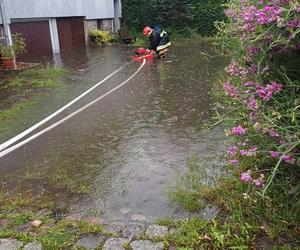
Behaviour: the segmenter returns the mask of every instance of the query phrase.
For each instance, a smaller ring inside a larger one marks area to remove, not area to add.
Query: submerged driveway
[[[124,86],[66,122],[10,154],[0,160],[0,180],[7,188],[20,187],[23,191],[31,189],[36,193],[43,193],[66,207],[69,212],[79,214],[83,217],[90,216],[100,216],[110,221],[130,221],[133,215],[139,214],[151,219],[169,216],[184,216],[183,212],[170,204],[166,193],[178,173],[185,171],[186,159],[191,154],[197,155],[201,162],[206,162],[212,173],[219,165],[216,155],[222,148],[222,133],[219,129],[209,132],[198,132],[197,127],[212,115],[212,83],[218,70],[223,66],[219,58],[213,56],[209,43],[191,41],[179,43],[173,46],[166,59],[147,62],[143,70]],[[73,51],[56,60],[57,65],[71,70],[63,80],[66,87],[62,90],[55,90],[42,98],[28,116],[34,119],[25,119],[8,135],[1,137],[2,141],[39,121],[101,80],[121,66],[128,63],[123,69],[80,101],[38,130],[39,131],[97,98],[127,79],[137,70],[140,64],[129,60],[134,48],[119,46]]]

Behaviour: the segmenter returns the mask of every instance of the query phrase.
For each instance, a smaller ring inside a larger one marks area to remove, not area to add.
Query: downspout
[[[5,9],[4,1],[2,0],[0,0],[0,13],[2,22],[4,29],[4,34],[7,46],[8,45],[12,45],[11,40],[9,35],[10,33],[8,29],[8,23],[6,18]]]

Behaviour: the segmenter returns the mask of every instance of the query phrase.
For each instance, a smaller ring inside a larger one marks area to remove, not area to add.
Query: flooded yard
[[[213,114],[212,86],[218,72],[223,66],[223,61],[212,49],[211,43],[196,41],[184,41],[173,45],[166,58],[147,63],[140,73],[131,80],[126,85],[63,124],[19,149],[0,159],[0,179],[4,189],[32,190],[36,194],[43,194],[54,200],[69,213],[82,217],[97,216],[109,221],[131,221],[134,216],[141,215],[151,220],[161,217],[178,217],[185,216],[183,210],[171,204],[166,194],[168,189],[175,180],[178,173],[184,172],[187,156],[196,155],[200,162],[205,162],[211,174],[217,173],[221,165],[218,158],[223,152],[223,132],[221,128],[217,128],[210,132],[198,130],[199,126],[207,121]],[[62,80],[64,87],[51,90],[39,96],[32,107],[14,122],[5,134],[0,135],[1,143],[47,116],[123,65],[123,69],[84,98],[43,127],[51,124],[105,93],[130,77],[140,65],[130,59],[134,49],[126,46],[109,46],[72,51],[54,59],[55,66],[69,70]]]

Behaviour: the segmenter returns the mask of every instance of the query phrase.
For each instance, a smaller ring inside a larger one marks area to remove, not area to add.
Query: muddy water
[[[20,187],[24,190],[29,189],[49,195],[67,207],[69,211],[84,217],[97,216],[112,221],[130,221],[133,215],[140,214],[152,219],[168,216],[185,216],[183,211],[169,203],[166,191],[174,181],[178,173],[185,171],[186,157],[194,153],[208,167],[209,173],[216,174],[220,166],[217,156],[222,153],[223,147],[222,129],[216,129],[210,132],[199,132],[197,128],[212,115],[212,85],[217,73],[223,66],[221,58],[214,54],[209,43],[197,41],[175,43],[165,59],[148,62],[140,73],[125,86],[60,126],[0,160],[0,171],[1,181],[8,187]],[[55,60],[57,66],[72,69],[64,79],[65,87],[60,90],[54,90],[42,97],[28,116],[32,118],[19,123],[11,133],[16,133],[24,127],[29,126],[94,84],[100,81],[114,70],[127,63],[125,68],[78,103],[58,117],[48,125],[101,95],[125,80],[137,70],[140,64],[129,60],[133,48],[120,46],[73,51]]]

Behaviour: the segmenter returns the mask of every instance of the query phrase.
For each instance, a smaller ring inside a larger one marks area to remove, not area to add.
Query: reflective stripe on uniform
[[[171,46],[171,42],[169,42],[163,45],[161,45],[157,47],[157,51],[165,49]]]
[[[164,37],[162,36],[167,35],[167,32],[166,31],[162,31],[160,34],[160,37]]]

